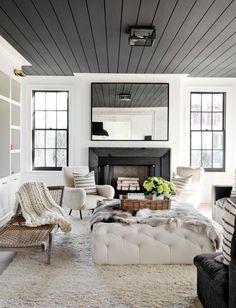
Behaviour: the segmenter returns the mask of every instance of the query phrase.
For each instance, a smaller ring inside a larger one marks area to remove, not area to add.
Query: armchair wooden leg
[[[80,209],[80,217],[82,221],[82,211]]]
[[[70,209],[69,214],[70,216],[72,212],[72,209]]]
[[[49,240],[48,253],[47,264],[51,264],[51,260],[52,250],[52,233],[50,233],[49,236]]]

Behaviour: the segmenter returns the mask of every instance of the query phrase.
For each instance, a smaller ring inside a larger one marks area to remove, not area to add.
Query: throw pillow
[[[224,205],[227,201],[228,197],[224,197],[220,199],[218,199],[215,203],[216,205],[223,209],[224,207]]]
[[[233,185],[230,197],[232,198],[236,198],[236,169],[235,172],[234,181]]]
[[[228,198],[226,203],[224,205],[223,215],[222,219],[223,233],[222,254],[216,257],[215,260],[222,263],[228,266],[231,260],[231,243],[234,232],[235,226],[236,206],[235,201],[236,203],[236,198]]]
[[[172,182],[173,182],[176,188],[176,191],[185,190],[190,188],[192,181],[192,176],[186,177],[179,177],[181,176],[174,175],[172,178]]]
[[[78,173],[73,173],[74,179],[74,186],[77,188],[81,188],[85,190],[87,194],[95,194],[97,193],[95,181],[95,176],[94,171],[92,171],[86,175],[82,175]]]

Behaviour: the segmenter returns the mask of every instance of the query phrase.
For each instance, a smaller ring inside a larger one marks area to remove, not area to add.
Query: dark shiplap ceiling
[[[69,0],[0,0],[0,34],[31,63],[33,67],[24,67],[25,72],[29,75],[71,75],[75,73],[174,73],[190,74],[190,76],[231,77],[236,77],[236,1],[223,0]],[[152,47],[129,47],[127,29],[133,25],[155,25],[157,34],[156,41]]]
[[[149,83],[145,84],[141,83],[93,83],[92,86],[92,107],[106,107],[121,108],[125,108],[154,107],[168,107],[168,84],[161,84]],[[131,94],[131,101],[121,101],[119,98],[119,94]]]

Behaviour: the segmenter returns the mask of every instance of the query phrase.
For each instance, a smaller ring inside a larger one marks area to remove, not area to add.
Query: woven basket
[[[145,199],[141,200],[131,199],[127,199],[121,200],[121,209],[132,213],[137,211],[140,209],[144,208],[148,208],[152,210],[165,210],[170,209],[171,204],[171,200],[167,198],[168,199],[160,200],[151,200]]]

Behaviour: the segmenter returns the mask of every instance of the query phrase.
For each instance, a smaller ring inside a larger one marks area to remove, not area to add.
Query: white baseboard
[[[11,217],[13,215],[13,211],[11,211],[9,212],[3,216],[1,217],[0,218],[0,226],[4,225]]]

